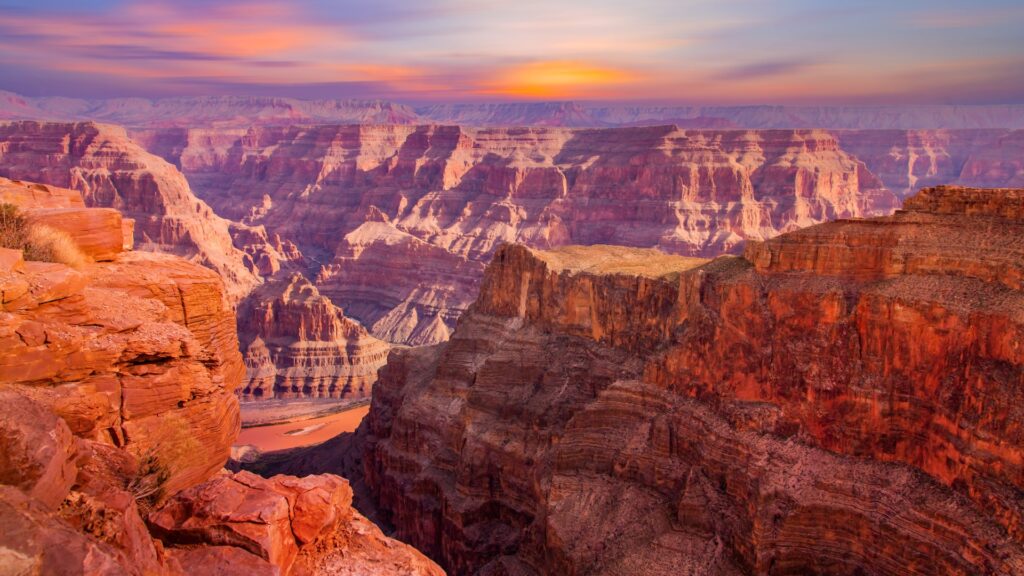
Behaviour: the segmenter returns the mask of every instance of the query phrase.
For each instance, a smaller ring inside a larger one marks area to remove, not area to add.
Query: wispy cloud
[[[229,0],[0,0],[0,87],[17,91],[102,94],[269,93],[334,96],[367,95],[409,100],[466,99],[615,99],[706,102],[865,101],[882,98],[931,100],[1012,98],[1017,85],[1001,65],[1024,52],[1024,10],[1009,0],[977,0],[970,9],[959,9],[949,0],[907,0],[894,6],[875,0],[836,8],[811,0],[633,0],[423,0],[413,3],[403,0],[295,0],[288,2]],[[966,68],[952,64],[966,58],[978,64]]]
[[[819,63],[817,59],[806,58],[804,59],[792,59],[761,61],[747,63],[729,67],[719,72],[715,77],[722,80],[751,80],[795,74],[802,72]]]
[[[910,18],[911,24],[919,28],[936,30],[949,29],[973,29],[989,27],[1021,20],[1024,16],[1024,7],[1000,8],[986,8],[982,6],[973,6],[969,8],[955,10],[943,9],[935,9],[913,13]]]

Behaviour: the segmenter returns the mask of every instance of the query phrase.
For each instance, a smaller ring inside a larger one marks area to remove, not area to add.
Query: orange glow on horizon
[[[625,85],[636,81],[636,75],[623,70],[574,61],[541,61],[516,66],[500,71],[494,79],[484,82],[476,93],[481,94],[528,98],[565,98],[591,94],[607,88]]]

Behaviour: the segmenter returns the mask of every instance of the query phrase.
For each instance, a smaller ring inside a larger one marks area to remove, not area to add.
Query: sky
[[[308,98],[380,98],[412,103],[571,100],[693,104],[983,104],[1024,102],[1024,3],[1019,0],[868,0],[864,1],[750,0],[377,0],[362,2],[321,0],[253,1],[227,0],[0,0],[0,88],[30,96],[113,97],[121,96],[266,95]]]

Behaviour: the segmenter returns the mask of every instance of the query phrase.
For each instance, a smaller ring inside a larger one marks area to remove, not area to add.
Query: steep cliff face
[[[994,183],[1008,187],[1018,187],[1024,185],[1024,130],[1016,130],[1002,135],[990,145],[976,151],[966,162],[961,172],[959,181],[965,185],[978,186],[990,186]]]
[[[964,164],[973,151],[981,146],[989,144],[1004,132],[999,130],[962,132],[958,131],[921,130],[909,131],[898,130],[884,131],[844,131],[837,134],[843,146],[867,164],[874,174],[878,175],[892,191],[902,198],[908,197],[921,188],[933,185],[956,182]]]
[[[289,277],[266,285],[255,291],[239,309],[239,333],[247,370],[242,389],[244,397],[257,399],[306,397],[321,398],[368,398],[378,369],[386,362],[389,345],[369,335],[362,326],[348,318],[299,273]]]
[[[378,529],[352,510],[349,484],[336,476],[255,478],[221,471],[239,429],[239,406],[234,391],[244,374],[232,311],[224,305],[224,284],[214,271],[171,255],[125,251],[126,222],[116,210],[84,207],[76,191],[20,182],[0,181],[0,202],[19,204],[33,227],[41,223],[66,233],[88,257],[78,269],[54,262],[25,261],[21,249],[0,248],[0,571],[6,574],[126,575],[245,574],[442,574],[436,566],[414,550],[384,537]]]
[[[601,247],[541,251],[513,245],[498,251],[484,278],[480,294],[446,345],[392,352],[357,442],[365,451],[365,484],[396,533],[457,573],[697,574],[1024,574],[1022,391],[1024,364],[1018,345],[1024,328],[1022,191],[937,188],[920,193],[893,217],[826,223],[748,246],[744,257],[721,257],[706,264]]]
[[[1020,186],[1019,146],[1013,144],[1024,139],[1024,132],[994,129],[988,130],[864,130],[835,132],[841,145],[861,160],[899,197],[905,198],[925,187],[943,184],[961,184],[969,186],[1008,187]]]
[[[90,123],[59,123],[11,122],[0,124],[0,176],[43,183],[80,191],[87,206],[114,208],[135,220],[135,244],[138,249],[171,253],[199,262],[213,269],[224,279],[230,298],[236,301],[260,281],[252,260],[234,246],[228,229],[229,223],[216,215],[207,204],[195,198],[184,176],[164,160],[147,152],[129,139],[122,128]]]
[[[832,135],[817,131],[693,131],[670,126],[605,130],[540,129],[470,129],[451,126],[335,126],[256,128],[231,144],[214,130],[195,130],[175,149],[174,155],[200,195],[222,215],[247,225],[257,225],[297,245],[301,252],[323,264],[315,282],[320,290],[384,340],[420,344],[444,340],[476,291],[485,262],[501,242],[521,242],[535,247],[603,243],[660,248],[680,254],[709,255],[737,249],[746,238],[759,239],[833,218],[884,213],[895,207],[895,199],[861,163],[840,149]]]

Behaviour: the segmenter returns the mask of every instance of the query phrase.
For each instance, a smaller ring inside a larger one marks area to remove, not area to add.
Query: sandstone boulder
[[[76,449],[75,440],[65,422],[39,403],[5,388],[0,388],[0,483],[16,487],[52,511],[63,501],[75,479],[77,470],[74,460]]]
[[[155,535],[171,547],[204,545],[199,551],[175,550],[173,554],[183,566],[204,564],[212,574],[236,574],[244,566],[250,566],[258,575],[271,567],[283,574],[442,574],[435,566],[412,549],[384,538],[380,531],[351,508],[352,493],[347,482],[333,474],[300,478],[281,476],[263,478],[244,471],[233,474],[223,474],[179,494],[149,516],[149,523]]]

